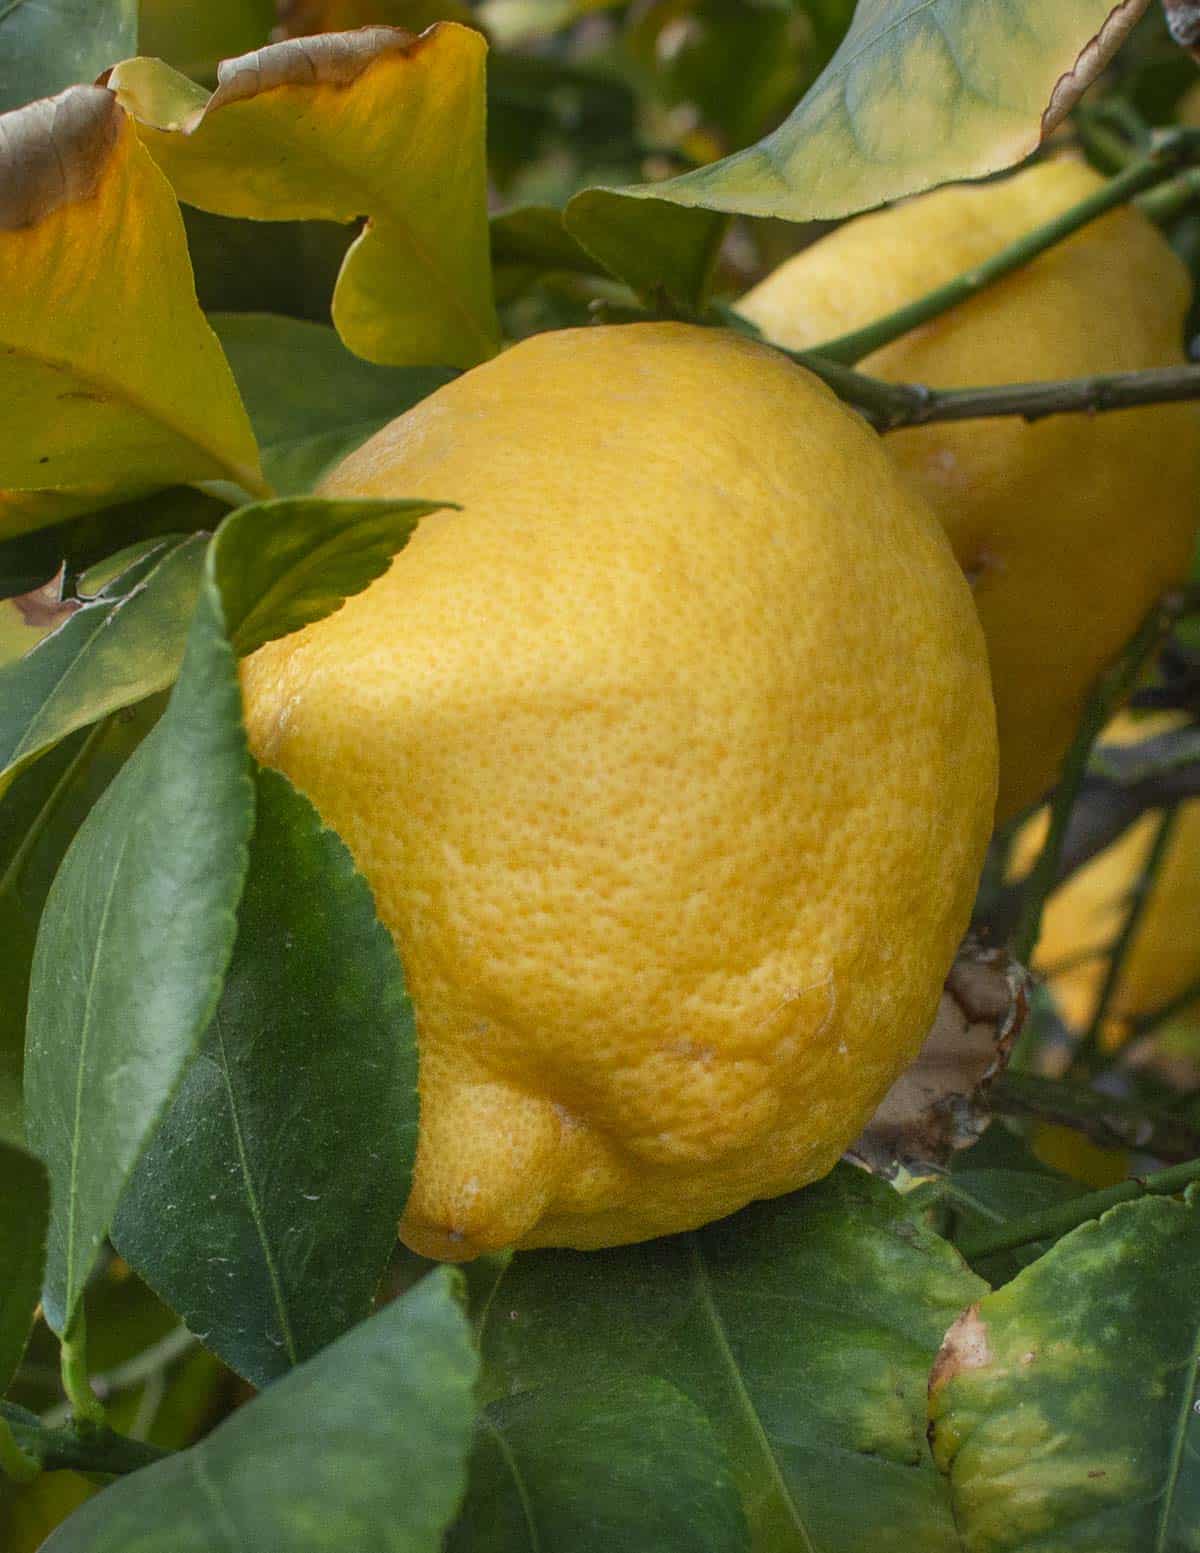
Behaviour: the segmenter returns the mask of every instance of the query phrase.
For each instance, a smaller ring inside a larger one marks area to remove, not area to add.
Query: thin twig
[[[1012,942],[1012,953],[1021,962],[1027,962],[1038,940],[1046,900],[1059,880],[1068,822],[1083,783],[1091,753],[1099,734],[1135,683],[1178,611],[1173,599],[1152,609],[1118,659],[1101,677],[1088,700],[1077,731],[1063,763],[1060,779],[1051,805],[1050,826],[1044,846],[1023,889],[1021,912]]]
[[[1103,1029],[1118,986],[1177,823],[1179,807],[1175,804],[1162,813],[1150,851],[1129,898],[1129,904],[1119,933],[1111,951],[1101,988],[1088,1025],[1074,1054],[1073,1066],[1081,1076],[1092,1076],[1104,1066],[1101,1055]]]
[[[1030,422],[1058,414],[1095,414],[1200,399],[1200,366],[1190,364],[1087,377],[956,389],[936,389],[920,384],[887,382],[805,353],[784,352],[823,379],[842,398],[856,407],[882,433],[943,422],[1017,415]]]
[[[1078,1197],[1046,1210],[965,1236],[958,1243],[958,1249],[967,1258],[976,1259],[1042,1240],[1055,1240],[1121,1203],[1149,1195],[1175,1195],[1200,1178],[1200,1158],[1142,1177],[1130,1179],[1110,1188]]]
[[[1147,155],[1125,168],[1096,192],[1012,242],[986,260],[899,309],[863,327],[820,344],[806,354],[849,366],[941,315],[1010,274],[1093,221],[1170,177],[1183,158],[1193,150],[1195,137],[1185,132],[1170,133]]]

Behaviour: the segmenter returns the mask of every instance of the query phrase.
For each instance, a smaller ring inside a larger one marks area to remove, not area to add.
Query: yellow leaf
[[[226,478],[255,493],[264,487],[253,433],[221,347],[198,307],[180,213],[175,198],[110,91],[77,87],[0,117],[0,399],[5,406],[0,439],[0,535],[22,532],[107,498],[180,482]]]
[[[850,28],[833,59],[787,120],[757,145],[658,184],[590,192],[590,206],[569,226],[591,247],[585,228],[610,220],[615,202],[656,201],[800,221],[844,216],[952,180],[978,178],[1027,158],[1065,117],[1147,8],[1148,0],[1050,0],[860,0]]]
[[[222,64],[212,96],[158,61],[141,58],[125,62],[110,73],[109,84],[136,119],[144,142],[185,202],[215,213],[254,219],[351,221],[365,215],[368,225],[346,255],[333,298],[333,321],[349,348],[367,359],[384,364],[470,366],[495,353],[499,338],[491,290],[484,139],[484,41],[478,31],[442,22],[418,37],[385,27],[289,40]]]

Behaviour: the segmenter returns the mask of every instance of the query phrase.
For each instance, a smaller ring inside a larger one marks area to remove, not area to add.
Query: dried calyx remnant
[[[1200,59],[1200,0],[1162,0],[1169,29],[1175,41]]]
[[[975,1142],[991,1119],[986,1102],[987,1088],[1005,1066],[1028,1011],[1028,973],[1003,949],[982,947],[974,938],[966,939],[947,978],[933,1026],[915,1062],[899,1077],[847,1157],[888,1178],[902,1168],[913,1170],[943,1166],[954,1152]]]

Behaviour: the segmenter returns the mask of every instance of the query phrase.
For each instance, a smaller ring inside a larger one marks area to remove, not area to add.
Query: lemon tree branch
[[[1168,130],[1147,155],[1130,164],[1096,192],[1004,247],[985,261],[895,311],[801,354],[801,359],[814,358],[851,365],[942,314],[1000,280],[1103,215],[1167,180],[1183,161],[1200,149],[1200,140],[1193,132]]]
[[[152,1445],[125,1437],[104,1426],[78,1429],[72,1427],[48,1428],[33,1414],[13,1404],[0,1402],[0,1430],[18,1451],[26,1466],[45,1471],[65,1469],[109,1475],[120,1475],[139,1470],[169,1454]]]

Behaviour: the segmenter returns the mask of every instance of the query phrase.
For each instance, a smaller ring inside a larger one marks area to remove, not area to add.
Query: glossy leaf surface
[[[259,1387],[316,1352],[365,1317],[392,1247],[411,1178],[417,1119],[415,1029],[392,939],[377,919],[369,889],[339,838],[323,826],[312,805],[275,772],[258,771],[256,825],[231,966],[217,1014],[123,1200],[112,1237],[124,1256],[220,1357]]]

